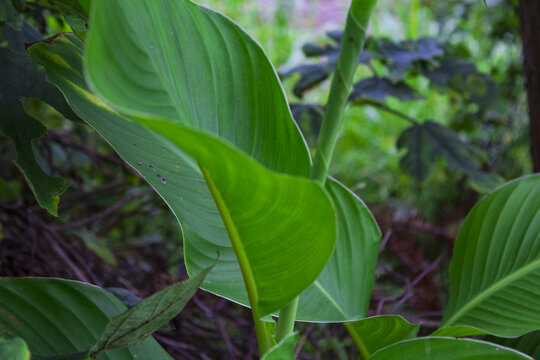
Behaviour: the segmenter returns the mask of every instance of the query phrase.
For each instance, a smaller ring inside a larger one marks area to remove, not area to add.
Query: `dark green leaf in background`
[[[403,81],[393,82],[391,79],[382,77],[373,77],[371,78],[364,79],[355,84],[349,98],[349,101],[356,102],[360,102],[364,100],[376,101],[381,103],[385,103],[387,97],[394,97],[402,101],[417,100],[425,98],[404,82]]]
[[[404,72],[413,68],[416,63],[420,61],[430,61],[444,54],[444,51],[443,47],[437,39],[431,38],[421,38],[417,40],[408,40],[397,43],[384,39],[378,41],[376,47],[380,56],[384,59],[389,62],[389,66],[392,71],[391,74],[393,78],[401,78]]]
[[[462,141],[457,134],[447,127],[432,121],[428,121],[423,123],[415,124],[408,128],[402,133],[397,142],[397,148],[404,149],[408,151],[400,161],[400,165],[404,171],[420,182],[426,179],[433,169],[437,158],[441,158],[445,160],[452,169],[463,172],[468,175],[477,186],[484,191],[488,191],[499,185],[500,181],[496,175],[482,172],[479,168],[478,160],[471,146]]]

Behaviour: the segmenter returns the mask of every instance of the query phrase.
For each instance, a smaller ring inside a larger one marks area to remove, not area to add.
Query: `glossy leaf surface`
[[[104,330],[109,320],[122,313],[128,309],[116,298],[104,290],[94,286],[74,281],[46,278],[0,278],[0,324],[4,330],[25,340],[34,356],[47,356],[71,354],[86,350],[96,342]],[[171,359],[153,338],[148,338],[141,343],[126,349],[119,349],[108,351],[98,356],[97,360],[126,360],[135,358],[146,359]]]
[[[360,352],[366,359],[380,349],[406,339],[413,338],[417,335],[420,325],[410,323],[401,316],[386,315],[384,316],[376,316],[345,324]]]
[[[427,337],[408,340],[400,342],[382,349],[375,353],[370,359],[371,360],[465,360],[523,360],[527,359],[532,360],[530,357],[515,350],[503,347],[499,345],[471,339],[462,339],[435,337]]]
[[[442,328],[436,334],[447,334],[456,326],[476,328],[486,333],[502,336],[515,337],[540,328],[540,314],[537,309],[540,302],[540,175],[533,175],[507,183],[480,201],[469,214],[458,236],[450,269],[450,298],[442,323]],[[461,337],[473,329],[461,329]]]

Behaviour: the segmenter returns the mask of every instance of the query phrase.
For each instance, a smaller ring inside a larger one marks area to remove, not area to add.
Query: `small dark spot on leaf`
[[[137,164],[137,165],[142,166],[143,164],[143,163],[138,161]]]
[[[349,39],[350,42],[354,42],[354,37],[352,36],[350,36]]]
[[[154,166],[150,164],[149,166],[153,171],[157,171],[156,170]]]

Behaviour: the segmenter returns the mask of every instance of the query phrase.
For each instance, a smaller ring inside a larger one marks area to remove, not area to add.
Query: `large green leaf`
[[[211,268],[208,268],[199,274],[180,283],[174,284],[154,294],[113,319],[109,322],[97,343],[96,342],[89,353],[93,356],[109,349],[127,347],[140,342],[165,325],[177,315],[184,307],[198,289],[203,280]]]
[[[46,356],[70,354],[86,350],[96,342],[104,330],[109,320],[122,313],[128,309],[116,298],[104,290],[94,286],[74,281],[45,278],[0,278],[0,327],[8,332],[25,340],[34,356]],[[98,360],[115,360],[139,358],[144,359],[171,359],[153,338],[149,338],[130,348],[110,350],[99,355]]]
[[[417,335],[420,325],[410,323],[401,316],[386,315],[384,316],[376,316],[345,324],[354,341],[363,357],[366,359],[380,349],[406,339],[413,338]]]
[[[75,111],[102,134],[122,157],[144,176],[147,180],[162,196],[182,222],[185,234],[185,251],[188,270],[192,275],[213,262],[217,250],[221,255],[215,270],[210,273],[202,287],[220,295],[244,304],[248,303],[244,285],[235,256],[216,207],[198,168],[185,160],[185,156],[176,148],[135,122],[126,121],[88,92],[83,78],[80,60],[83,45],[71,35],[58,37],[52,44],[37,44],[29,48],[35,59],[46,67],[49,77],[64,93]],[[347,288],[339,289],[330,277],[326,283],[337,290],[331,293],[325,289],[324,280],[314,292],[308,290],[304,296],[311,305],[302,315],[302,320],[323,321],[339,321],[360,319],[364,315],[373,280],[369,280],[371,271],[358,271],[366,276],[358,281],[363,289],[362,301],[356,303],[358,294]],[[375,263],[376,250],[380,234],[370,214],[359,200],[355,200],[359,209],[354,214],[364,214],[360,221],[367,226],[358,235],[367,234],[366,239],[351,235],[347,228],[340,232],[338,242],[343,242],[344,251],[351,245],[356,251],[346,253],[341,257],[350,259],[341,274],[337,269],[341,262],[329,261],[330,271],[340,277],[352,280],[353,267],[364,263],[369,267]],[[355,312],[336,310],[335,301],[351,303]],[[360,261],[352,261],[359,255]]]
[[[10,338],[4,339],[0,338],[0,359],[7,360],[30,360],[30,353],[26,343],[23,339],[19,338]]]
[[[526,359],[533,360],[530,357],[515,350],[503,347],[499,345],[481,341],[469,339],[461,339],[438,337],[426,337],[407,340],[400,342],[377,351],[369,360],[478,360],[522,360]]]
[[[161,118],[212,134],[229,141],[269,169],[294,175],[307,175],[309,171],[309,155],[304,142],[291,116],[284,93],[275,71],[261,47],[238,26],[224,16],[186,0],[146,0],[97,1],[91,13],[91,29],[86,51],[86,75],[91,87],[99,90],[103,100],[121,112],[144,118]]]
[[[201,163],[209,163],[214,168],[207,171],[212,182],[226,187],[233,186],[226,192],[221,191],[220,196],[226,200],[224,209],[234,214],[234,225],[243,237],[246,232],[255,231],[261,233],[250,242],[255,245],[255,250],[264,250],[262,243],[268,243],[267,253],[260,253],[270,259],[263,261],[255,261],[254,275],[259,274],[278,286],[270,286],[264,280],[259,284],[281,298],[278,304],[283,305],[313,281],[324,265],[332,249],[335,233],[333,221],[334,215],[327,197],[319,186],[305,179],[276,174],[265,169],[241,153],[211,136],[165,121],[156,121],[157,125],[166,136],[174,135],[178,143]],[[204,256],[216,256],[216,252],[220,252],[220,259],[216,267],[214,278],[207,281],[207,288],[214,290],[214,284],[232,297],[247,303],[241,275],[217,208],[198,168],[182,160],[185,156],[169,142],[136,123],[126,121],[84,89],[84,82],[78,70],[64,66],[68,63],[77,64],[80,54],[80,43],[72,36],[57,38],[54,45],[55,53],[50,54],[51,47],[46,44],[33,45],[31,52],[38,61],[47,65],[49,75],[65,92],[74,110],[96,127],[121,155],[144,175],[150,183],[158,190],[188,228],[196,225],[211,241],[201,243],[209,246]],[[306,220],[290,228],[298,219],[298,215],[307,219],[319,218],[319,230]],[[270,212],[264,211],[265,218],[249,211],[262,211],[268,209],[274,209],[273,214],[281,213],[282,218],[272,217]],[[292,274],[299,275],[294,285],[283,289]],[[192,240],[197,247],[195,232],[186,231],[186,241]],[[286,254],[285,247],[300,249],[301,254]],[[250,186],[252,175],[256,179],[261,179],[260,187]],[[241,170],[231,179],[227,173],[239,166]],[[285,277],[275,276],[275,269],[280,269]],[[186,255],[190,252],[189,241],[186,245]],[[222,154],[223,158],[214,158],[216,153]],[[232,267],[234,271],[232,277],[228,271]],[[276,305],[272,305],[270,311],[277,310]],[[272,252],[281,256],[268,256]],[[264,303],[260,311],[266,312]],[[313,253],[304,249],[314,249]],[[216,174],[224,175],[217,178]]]
[[[146,178],[149,183],[159,192],[182,222],[184,230],[186,263],[191,274],[196,273],[213,262],[217,250],[221,255],[215,270],[211,272],[203,284],[203,288],[243,304],[248,304],[245,288],[235,256],[216,207],[197,166],[170,144],[136,123],[126,121],[90,94],[81,75],[80,55],[83,45],[71,36],[56,38],[51,46],[42,43],[29,48],[35,59],[46,67],[49,77],[64,93],[76,112],[103,135],[121,156]],[[338,246],[342,251],[336,251],[323,273],[331,276],[320,276],[315,288],[311,288],[301,297],[302,309],[299,319],[310,321],[336,321],[355,320],[364,317],[373,282],[372,273],[376,258],[380,233],[369,211],[355,196],[343,190],[346,203],[351,204],[348,216],[364,226],[361,230],[356,226],[351,227],[355,232],[346,227],[339,231]],[[288,149],[290,142],[283,144],[279,138],[272,138],[270,142],[277,141],[275,148]],[[246,47],[257,47],[250,52],[258,53],[262,51],[247,37]],[[363,275],[354,282],[352,275],[355,270]],[[358,271],[359,264],[365,265],[367,270]],[[271,126],[281,126],[276,118]],[[291,151],[286,157],[299,156]],[[342,212],[338,207],[338,218],[343,217]],[[355,285],[339,287],[338,283]],[[347,223],[340,219],[340,226]],[[232,26],[228,19],[224,24]],[[298,161],[292,158],[284,161]],[[214,92],[220,96],[224,92]],[[363,296],[358,296],[358,288]],[[222,62],[221,66],[231,64]],[[243,74],[249,67],[241,70]],[[332,197],[336,196],[330,191]]]
[[[540,328],[540,313],[537,308],[540,303],[540,175],[534,175],[510,182],[489,195],[479,202],[469,214],[458,236],[450,269],[450,299],[442,323],[443,329],[436,331],[440,335],[455,332],[451,327],[457,327],[461,336],[473,333],[483,332],[505,337],[515,337]]]

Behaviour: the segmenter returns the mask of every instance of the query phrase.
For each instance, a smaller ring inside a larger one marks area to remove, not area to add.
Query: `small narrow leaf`
[[[401,316],[386,315],[380,316],[372,317],[353,322],[347,323],[345,325],[352,337],[363,357],[367,358],[380,349],[406,339],[413,338],[417,335],[420,325],[410,323]]]
[[[377,351],[369,360],[472,360],[533,360],[532,358],[515,350],[503,347],[499,345],[477,340],[436,337],[426,337],[402,341]]]
[[[211,266],[195,276],[183,282],[175,284],[164,289],[144,300],[124,313],[116,317],[110,321],[100,338],[90,351],[91,357],[106,350],[111,349],[125,347],[138,343],[166,324],[180,312],[195,293],[211,268]]]

